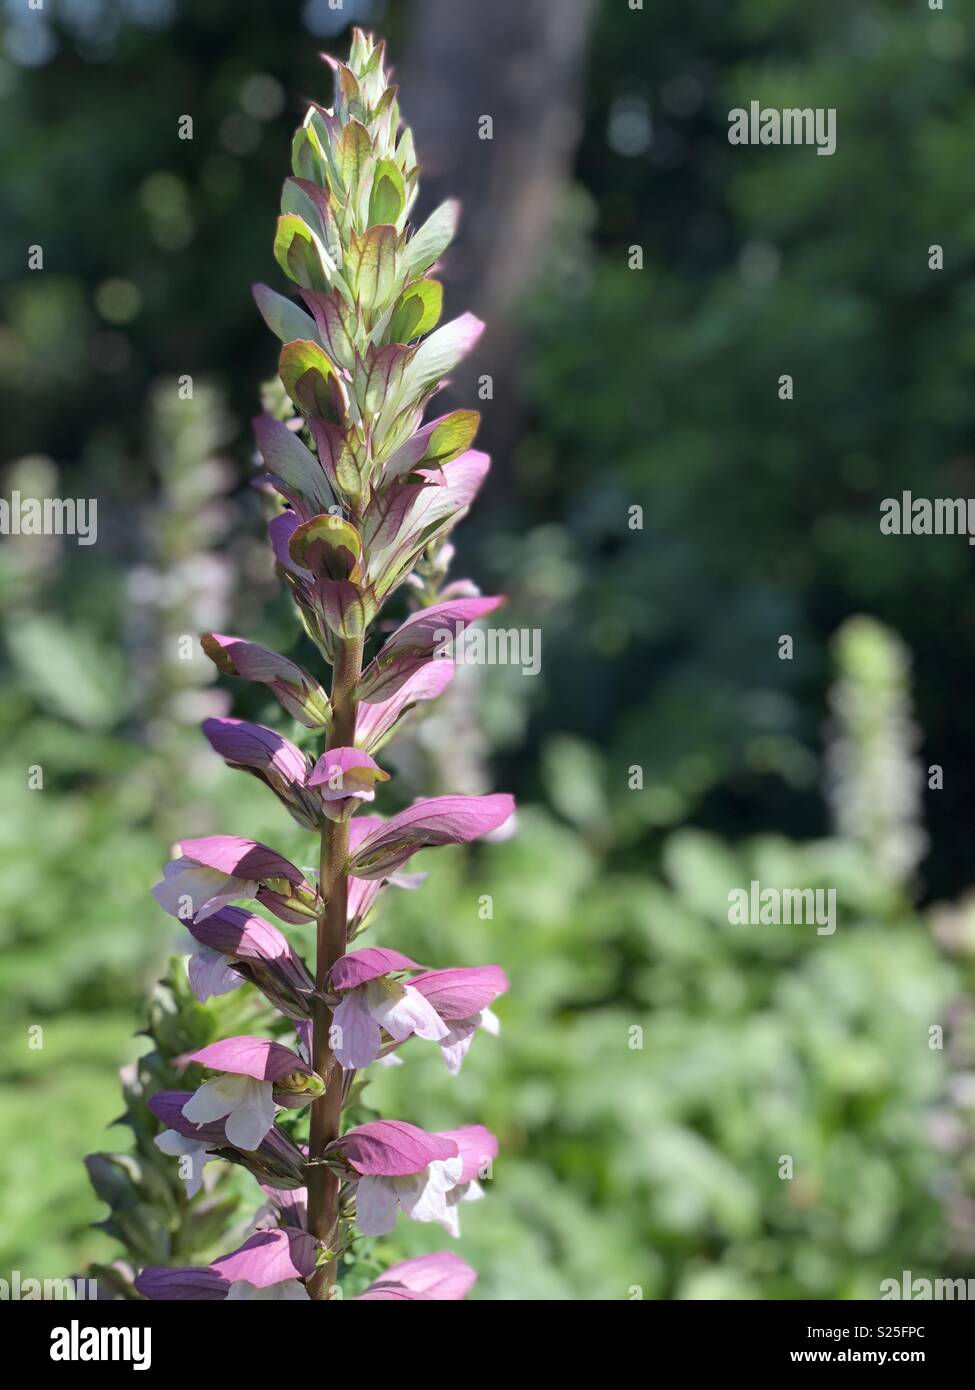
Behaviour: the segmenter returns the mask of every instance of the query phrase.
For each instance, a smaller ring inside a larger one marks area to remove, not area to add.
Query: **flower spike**
[[[133,1293],[155,1300],[332,1301],[353,1241],[393,1230],[398,1213],[458,1233],[458,1206],[479,1198],[498,1152],[498,1140],[477,1123],[435,1133],[402,1121],[377,1119],[349,1127],[348,1100],[361,1094],[363,1068],[400,1061],[399,1050],[415,1038],[438,1044],[448,1070],[456,1072],[477,1031],[498,1032],[492,1006],[509,984],[500,965],[433,968],[390,946],[347,947],[377,917],[386,887],[419,887],[425,876],[403,871],[416,851],[493,836],[511,821],[515,804],[508,794],[438,796],[383,808],[389,774],[375,759],[381,749],[452,685],[454,645],[467,626],[493,613],[503,599],[481,596],[469,581],[447,582],[452,534],[489,476],[489,458],[475,447],[477,411],[429,409],[449,374],[478,344],[484,325],[469,312],[442,323],[443,289],[432,273],[455,233],[459,208],[449,200],[415,226],[418,168],[411,132],[403,127],[382,44],[356,28],[346,62],[327,58],[336,86],[332,107],[311,103],[293,142],[273,244],[274,260],[292,292],[258,284],[254,301],[273,335],[280,391],[269,391],[253,426],[260,463],[256,482],[274,510],[267,529],[276,571],[293,601],[302,633],[331,668],[328,690],[317,671],[248,639],[208,632],[202,647],[221,673],[262,685],[296,725],[284,731],[232,716],[206,720],[203,734],[229,767],[260,779],[313,842],[293,860],[255,839],[217,833],[183,840],[152,891],[162,908],[185,924],[194,944],[187,968],[197,1026],[183,1049],[171,1048],[165,1087],[146,1099],[160,1130],[149,1152],[156,1170],[177,1160],[190,1207],[179,1229],[191,1229],[196,1212],[206,1233],[191,1249],[141,1256]],[[461,1259],[443,1252],[400,1262],[351,1296],[361,1301],[458,1301],[477,1277]],[[260,1206],[214,1260],[212,1239],[222,1208],[207,1201],[217,1171],[226,1160],[245,1168],[258,1181]],[[294,939],[251,908],[255,901],[294,931]],[[197,1089],[176,1089],[172,1078],[186,1068]],[[237,1020],[216,1030],[215,1017]]]

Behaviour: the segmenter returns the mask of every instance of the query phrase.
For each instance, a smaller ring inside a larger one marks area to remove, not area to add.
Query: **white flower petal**
[[[273,1125],[275,1112],[273,1097],[273,1083],[246,1077],[247,1090],[238,1104],[227,1118],[225,1127],[227,1138],[232,1145],[240,1149],[251,1151],[256,1150]]]
[[[184,1160],[188,1157],[192,1158],[189,1175],[181,1173],[187,1196],[194,1197],[203,1185],[203,1170],[210,1156],[207,1152],[207,1146],[198,1140],[185,1137],[174,1130],[168,1129],[154,1139],[154,1143],[159,1150],[169,1156],[174,1156]]]
[[[441,1055],[447,1070],[452,1074],[457,1074],[474,1038],[476,1028],[470,1020],[451,1024],[446,1037],[441,1040]]]
[[[153,1139],[155,1146],[163,1153],[169,1156],[182,1156],[196,1152],[205,1151],[205,1145],[198,1140],[185,1137],[172,1129],[167,1129]]]
[[[501,1022],[497,1015],[489,1008],[485,1008],[471,1019],[475,1026],[483,1028],[485,1032],[493,1036],[499,1036],[501,1029]]]
[[[230,958],[208,947],[199,947],[187,962],[187,974],[192,991],[199,1002],[205,1002],[211,997],[220,996],[244,985],[243,977],[234,969]]]
[[[309,1296],[304,1286],[300,1281],[291,1279],[262,1288],[258,1288],[244,1281],[233,1281],[226,1295],[225,1301],[309,1301]]]
[[[443,1214],[437,1217],[438,1224],[457,1240],[460,1236],[460,1229],[459,1214],[456,1203],[451,1203],[449,1193]]]
[[[459,1156],[445,1160],[435,1160],[421,1173],[393,1179],[401,1206],[410,1219],[422,1222],[437,1221],[443,1224],[448,1220],[447,1195],[456,1185],[463,1168],[463,1161]]]
[[[202,920],[211,915],[222,906],[241,898],[253,897],[258,885],[256,881],[245,881],[189,861],[171,861],[165,868],[163,881],[153,887],[153,894],[159,904],[172,915],[184,921],[190,918]]]
[[[447,1027],[428,1000],[412,987],[381,978],[370,982],[364,987],[368,1009],[372,1016],[394,1040],[401,1042],[413,1034],[436,1041],[446,1036]]]
[[[371,1175],[361,1177],[356,1187],[356,1222],[362,1234],[374,1236],[387,1234],[395,1228],[398,1200],[397,1188],[394,1184],[403,1180]]]
[[[361,988],[356,988],[347,992],[333,1011],[332,1026],[339,1031],[332,1049],[344,1069],[360,1069],[369,1065],[379,1057],[382,1041],[380,1026],[368,1010]]]
[[[246,1094],[250,1078],[233,1074],[226,1074],[203,1083],[183,1106],[182,1115],[195,1124],[205,1124],[228,1115],[239,1105]]]
[[[310,1297],[303,1283],[298,1280],[290,1279],[271,1286],[269,1291],[277,1301],[310,1301]]]
[[[405,985],[404,990],[404,999],[399,1010],[400,1016],[411,1017],[413,1021],[412,1031],[416,1036],[426,1040],[439,1041],[448,1035],[449,1027],[439,1015],[428,999],[410,985]]]

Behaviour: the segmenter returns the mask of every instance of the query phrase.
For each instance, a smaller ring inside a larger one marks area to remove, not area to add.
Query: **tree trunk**
[[[459,196],[464,205],[460,233],[446,260],[444,280],[451,315],[469,308],[487,320],[487,332],[470,368],[456,373],[458,398],[470,399],[473,379],[489,373],[498,409],[486,408],[483,438],[502,463],[517,430],[517,304],[542,260],[565,182],[570,177],[581,126],[582,77],[595,0],[414,0],[412,28],[403,67],[404,117],[414,130],[421,169],[421,201],[418,220],[447,196]],[[492,138],[483,138],[486,116],[493,122]]]

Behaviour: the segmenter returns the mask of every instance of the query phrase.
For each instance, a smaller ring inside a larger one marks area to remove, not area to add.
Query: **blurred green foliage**
[[[975,22],[963,6],[937,14],[915,0],[698,2],[693,7],[646,5],[639,23],[620,5],[601,5],[591,64],[577,183],[531,315],[532,331],[522,365],[533,416],[515,459],[521,570],[533,605],[545,599],[535,578],[544,549],[567,571],[570,600],[546,620],[545,684],[535,719],[601,741],[616,769],[639,761],[668,793],[653,814],[664,825],[690,815],[710,827],[817,834],[824,829],[814,758],[829,677],[828,640],[849,613],[867,610],[899,631],[914,654],[925,763],[951,763],[943,790],[926,801],[932,844],[923,877],[934,894],[956,893],[968,880],[975,760],[972,727],[950,692],[975,680],[975,594],[965,539],[881,536],[878,504],[905,489],[930,497],[975,496],[971,378],[975,337],[975,218],[962,174],[961,145],[975,126]],[[805,148],[730,146],[727,112],[754,99],[766,106],[834,106],[838,148],[830,158]],[[778,635],[791,634],[797,657],[778,660]],[[795,400],[778,399],[781,374],[794,377]],[[929,270],[929,246],[944,247],[944,270]],[[628,530],[628,508],[643,507],[643,531]],[[643,247],[643,270],[627,268],[632,246]]]
[[[366,1098],[385,1111],[438,1127],[481,1119],[503,1140],[487,1202],[463,1209],[461,1250],[481,1272],[480,1297],[625,1299],[634,1285],[650,1297],[871,1298],[888,1272],[944,1264],[949,1247],[936,1193],[939,1161],[925,1133],[925,1113],[945,1086],[943,1054],[927,1049],[927,1027],[942,1017],[956,983],[918,918],[879,899],[869,861],[849,845],[831,840],[796,846],[774,836],[732,848],[701,832],[679,831],[665,842],[660,877],[610,872],[576,832],[535,810],[522,815],[517,839],[488,849],[474,882],[459,859],[438,866],[421,893],[400,897],[381,937],[421,959],[502,960],[516,984],[497,1007],[504,1026],[500,1039],[478,1038],[465,1065],[461,1090],[422,1049],[371,1082]],[[756,877],[765,885],[836,886],[839,926],[833,938],[819,938],[812,927],[728,927],[728,891]],[[395,1250],[436,1249],[439,1232],[402,1225]],[[494,921],[478,920],[478,894],[494,896]],[[794,1159],[794,1180],[779,1178],[782,1154]],[[642,1048],[633,1048],[633,1028],[642,1029]]]

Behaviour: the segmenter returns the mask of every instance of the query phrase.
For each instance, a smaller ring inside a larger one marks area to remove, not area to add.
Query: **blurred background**
[[[4,999],[0,1270],[56,1278],[129,1249],[152,1261],[206,1253],[174,1198],[142,1199],[166,1180],[150,1142],[110,1124],[123,1108],[117,1071],[167,1036],[216,1037],[227,1002],[195,1006],[168,955],[183,943],[147,893],[174,838],[214,831],[249,835],[307,862],[307,845],[264,788],[223,768],[197,730],[213,711],[282,723],[255,688],[221,686],[202,657],[181,661],[180,638],[216,627],[310,658],[271,572],[251,471],[249,424],[277,354],[248,293],[255,279],[282,287],[270,252],[280,189],[305,98],[332,100],[320,49],[342,53],[351,22],[387,35],[425,174],[423,207],[459,192],[466,216],[444,271],[449,312],[479,311],[490,330],[456,396],[467,404],[490,373],[482,439],[496,459],[483,500],[459,532],[455,574],[511,596],[504,624],[543,630],[541,674],[477,667],[397,751],[397,792],[514,790],[522,806],[516,839],[430,855],[428,885],[388,901],[373,938],[435,964],[501,962],[511,977],[500,1038],[477,1041],[458,1084],[423,1047],[371,1086],[373,1104],[433,1129],[482,1120],[502,1138],[490,1201],[467,1209],[460,1250],[482,1273],[476,1296],[494,1299],[871,1298],[884,1278],[975,1276],[975,871],[972,866],[975,634],[972,552],[963,538],[881,536],[878,504],[906,488],[924,497],[975,496],[975,210],[968,173],[975,132],[975,23],[955,6],[937,14],[916,0],[742,0],[634,8],[625,0],[274,0],[4,0],[0,46],[3,174],[0,496],[98,498],[98,544],[13,535],[0,540],[0,986]],[[729,146],[727,111],[750,102],[837,108],[837,153]],[[838,929],[728,926],[728,890],[750,883],[836,888]],[[385,1256],[443,1247],[442,1231],[400,1223]],[[103,1148],[123,1155],[94,1163],[91,1188],[82,1156]],[[781,374],[794,376],[795,400],[778,399]]]

